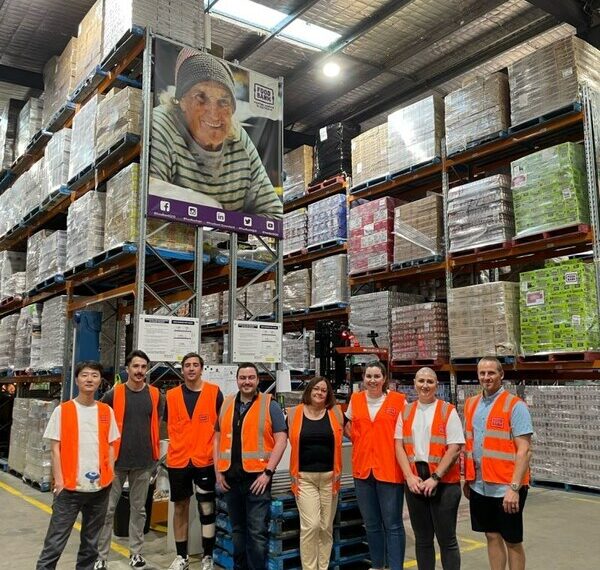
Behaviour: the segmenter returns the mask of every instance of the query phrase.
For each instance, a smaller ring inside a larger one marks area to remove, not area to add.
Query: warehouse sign
[[[242,362],[269,363],[276,363],[281,362],[282,356],[282,323],[269,323],[250,321],[234,321],[232,361],[237,363]]]
[[[283,151],[282,128],[283,119],[282,86],[277,80],[232,64],[204,52],[174,44],[162,39],[155,39],[154,76],[154,102],[150,140],[148,215],[166,220],[245,233],[279,237],[283,236],[282,173],[282,157]]]
[[[146,353],[152,362],[180,362],[184,355],[190,352],[197,352],[199,347],[200,328],[199,319],[179,317],[151,315],[144,314],[139,316],[139,339],[138,348]]]

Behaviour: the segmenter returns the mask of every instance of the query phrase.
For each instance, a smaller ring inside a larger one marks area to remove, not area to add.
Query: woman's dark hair
[[[75,377],[78,377],[80,373],[84,368],[88,368],[99,372],[101,376],[103,372],[103,368],[102,364],[96,361],[89,361],[81,361],[76,364],[74,371]]]
[[[316,384],[321,382],[325,382],[327,387],[327,395],[326,399],[325,404],[326,409],[330,409],[336,404],[336,400],[334,394],[332,386],[328,379],[323,377],[315,376],[308,382],[304,390],[302,397],[302,403],[305,405],[311,405],[311,393]]]
[[[138,357],[143,359],[146,360],[147,364],[150,362],[150,358],[148,356],[144,351],[137,349],[136,350],[132,350],[126,357],[125,364],[126,368],[132,362],[133,358]]]
[[[384,363],[378,360],[374,360],[367,363],[364,370],[363,375],[363,381],[367,369],[373,367],[378,368],[381,372],[384,378],[384,383],[382,389],[385,393],[389,388],[389,381],[387,373],[387,369]]]

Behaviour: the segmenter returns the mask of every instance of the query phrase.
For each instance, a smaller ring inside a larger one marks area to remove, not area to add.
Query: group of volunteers
[[[190,565],[188,547],[190,498],[196,496],[202,536],[202,570],[214,569],[216,491],[224,493],[233,541],[234,569],[263,570],[267,569],[272,478],[290,439],[289,474],[300,517],[300,553],[303,570],[327,570],[333,543],[333,527],[341,484],[343,435],[352,441],[352,470],[357,501],[365,526],[372,570],[402,570],[405,556],[405,534],[402,513],[405,496],[415,540],[417,565],[420,570],[435,569],[434,536],[439,544],[441,563],[444,570],[459,570],[461,562],[456,528],[461,492],[460,455],[464,448],[464,496],[469,500],[472,529],[486,534],[490,569],[525,569],[522,514],[528,489],[532,421],[525,403],[502,388],[503,369],[495,357],[483,357],[476,366],[482,393],[465,401],[464,430],[455,407],[436,398],[438,380],[432,368],[421,368],[413,379],[418,399],[408,404],[403,394],[389,389],[386,367],[378,360],[365,365],[362,391],[352,394],[345,415],[337,404],[329,380],[316,376],[307,383],[300,404],[284,412],[270,395],[259,391],[259,371],[254,363],[239,363],[236,375],[238,392],[224,397],[218,386],[202,379],[203,359],[196,353],[186,354],[181,363],[184,383],[162,394],[146,382],[149,360],[145,353],[136,349],[126,357],[128,380],[107,392],[99,403],[95,398],[103,370],[98,362],[80,362],[74,370],[79,395],[55,408],[44,435],[51,443],[54,490],[53,512],[36,570],[55,569],[77,517],[81,513],[81,540],[76,563],[77,570],[107,569],[113,517],[126,480],[129,486],[129,565],[135,569],[148,566],[142,554],[148,490],[159,459],[159,422],[166,421],[169,441],[166,459],[173,512],[172,527],[177,555],[168,570],[186,570]]]

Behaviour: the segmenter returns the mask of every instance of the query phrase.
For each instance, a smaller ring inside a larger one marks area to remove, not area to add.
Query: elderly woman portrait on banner
[[[179,53],[175,66],[175,88],[161,93],[160,104],[153,109],[150,162],[150,193],[193,203],[281,219],[283,212],[282,203],[269,178],[256,148],[248,134],[235,118],[236,102],[234,76],[225,62],[207,53],[184,47]]]

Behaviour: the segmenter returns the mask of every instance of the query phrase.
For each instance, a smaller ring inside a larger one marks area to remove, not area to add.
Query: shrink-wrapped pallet
[[[39,265],[37,279],[38,283],[42,283],[46,280],[59,274],[63,274],[66,268],[67,240],[67,232],[64,230],[59,230],[50,234],[41,241],[39,259]]]
[[[32,310],[32,331],[29,367],[33,369],[39,368],[41,356],[41,318],[43,307],[43,303],[38,303],[30,306]]]
[[[511,125],[516,126],[536,118],[561,109],[579,100],[579,86],[584,83],[588,84],[597,92],[600,87],[600,51],[582,40],[573,36],[558,41],[548,46],[540,48],[516,62],[508,66],[511,106]]]
[[[45,128],[57,111],[66,103],[76,86],[76,68],[77,46],[77,38],[71,38],[62,53],[58,56],[52,57],[46,64],[43,70],[44,82],[44,105],[42,117],[42,123]]]
[[[294,150],[289,152],[284,155],[283,160],[285,179],[283,183],[283,199],[285,203],[301,197],[305,194],[306,190],[312,179],[313,171],[313,147],[304,145]]]
[[[586,166],[583,146],[575,143],[564,143],[553,147],[539,151],[512,162],[511,166],[516,235],[520,237],[570,226],[576,224],[589,222],[589,209]]]
[[[431,257],[442,254],[444,246],[443,221],[443,203],[442,196],[436,194],[396,207],[394,211],[394,251],[393,260],[394,264]]]
[[[63,366],[64,349],[66,338],[67,310],[67,296],[64,295],[55,297],[44,302],[43,306],[41,322],[41,351],[39,365],[39,369],[48,370]]]
[[[36,310],[35,305],[30,305],[21,309],[16,326],[15,337],[15,345],[14,368],[17,370],[22,370],[29,367],[31,355],[31,347],[33,327],[33,316]]]
[[[199,354],[203,358],[205,367],[207,365],[219,364],[222,360],[222,342],[216,339],[203,339],[200,348]]]
[[[450,342],[450,350],[452,358],[471,358],[487,356],[513,356],[519,353],[520,334],[519,319],[519,284],[510,282],[491,282],[466,287],[454,288],[448,291],[448,323]]]
[[[7,280],[15,273],[24,271],[26,264],[26,254],[23,252],[4,250],[0,252],[0,298],[3,298]]]
[[[351,141],[360,131],[354,125],[347,123],[340,122],[320,128],[316,140],[314,158],[314,178],[313,182],[317,183],[342,173],[351,173],[352,169],[351,156]]]
[[[334,195],[318,201],[308,206],[308,217],[307,226],[308,230],[307,239],[307,245],[312,246],[339,239],[345,239],[347,236],[347,203],[345,194]]]
[[[96,140],[95,147],[96,157],[100,156],[115,144],[122,140],[126,134],[140,135],[142,127],[142,90],[131,87],[126,87],[120,90],[113,88],[98,105],[96,123]]]
[[[378,335],[375,340],[381,348],[390,348],[391,316],[391,312],[393,308],[405,305],[410,305],[422,302],[424,300],[422,296],[413,294],[390,291],[381,291],[372,293],[350,296],[350,303],[349,326],[361,346],[372,346],[370,335],[372,331]]]
[[[312,262],[312,282],[311,307],[319,307],[332,304],[347,304],[349,296],[347,277],[347,256],[343,254],[324,258]]]
[[[43,193],[43,188],[45,181],[45,157],[42,157],[30,167],[30,169],[21,176],[16,182],[23,181],[24,192],[20,193],[23,201],[22,213],[22,217],[39,206],[45,197]]]
[[[222,301],[221,310],[222,308],[221,319],[222,322],[229,322],[229,291],[223,291]],[[246,320],[246,313],[244,308],[239,302],[235,302],[235,320]],[[247,301],[246,292],[241,293],[241,288],[238,288],[237,299],[245,305]]]
[[[447,150],[447,154],[451,155],[465,150],[478,141],[483,141],[506,131],[510,124],[510,111],[508,77],[504,73],[498,72],[485,77],[478,77],[461,88],[448,94],[445,98],[445,130]]]
[[[17,126],[20,112],[25,102],[13,99],[9,99],[0,117],[0,169],[9,168],[13,162],[18,156],[16,153],[16,146]]]
[[[37,98],[31,97],[20,111],[17,125],[15,149],[15,159],[23,155],[29,144],[34,136],[42,128],[42,120],[43,100]]]
[[[284,230],[284,240],[283,249],[285,254],[301,251],[307,247],[308,233],[308,212],[306,208],[300,208],[284,215],[283,226]]]
[[[32,291],[37,283],[39,283],[39,269],[42,241],[54,232],[50,230],[41,230],[31,236],[27,241],[26,267],[25,288],[27,292]]]
[[[220,322],[222,310],[222,292],[202,296],[201,310],[202,318],[202,325],[213,324]]]
[[[22,272],[15,272],[6,280],[3,291],[3,298],[18,296],[22,295],[26,290],[26,272],[24,271]]]
[[[296,271],[292,271],[285,274],[283,278],[283,311],[301,311],[307,309],[311,303],[311,281],[309,269],[301,269]]]
[[[95,94],[87,103],[81,107],[73,119],[71,139],[71,148],[69,164],[69,180],[73,178],[89,165],[93,164],[96,158],[95,147],[96,126],[97,110],[99,102],[103,99],[104,95]]]
[[[396,361],[415,360],[436,360],[447,359],[449,354],[447,313],[445,303],[433,302],[398,307],[392,309],[392,359]]]
[[[390,172],[394,173],[415,166],[432,161],[441,156],[441,140],[444,135],[444,106],[443,99],[437,95],[432,95],[396,111],[388,116],[388,167]]]
[[[105,209],[106,194],[95,191],[90,191],[74,202],[69,206],[67,218],[67,241],[66,264],[67,269],[72,268],[89,260],[104,250]]]
[[[139,233],[138,229],[139,223],[138,191],[139,187],[139,165],[134,163],[121,170],[107,182],[106,191],[106,204],[104,250],[110,249],[126,242],[137,243]],[[169,223],[165,228],[153,234],[148,241],[152,246],[181,251],[194,251],[195,228],[191,225],[180,223]],[[147,221],[147,233],[151,233],[164,224],[164,220],[149,219]]]
[[[49,488],[52,478],[51,447],[51,441],[42,437],[54,408],[58,405],[58,401],[48,401],[33,399],[30,405],[28,413],[28,428],[25,468],[24,469],[23,475],[27,480],[37,484],[43,489]]]
[[[104,0],[103,55],[104,59],[118,43],[128,30],[135,26],[151,28],[153,32],[187,45],[198,48],[203,45],[203,10],[202,3],[192,0],[170,0],[168,4],[160,0]]]
[[[0,370],[4,370],[14,368],[15,354],[15,341],[16,329],[19,317],[19,314],[12,314],[0,319]]]
[[[350,209],[349,217],[349,238],[348,242],[349,262],[349,274],[363,273],[371,270],[384,269],[393,261],[394,239],[393,231],[394,225],[394,210],[401,202],[393,198],[383,197]]]
[[[384,123],[365,132],[352,139],[351,145],[352,153],[352,185],[357,186],[362,183],[382,176],[388,173],[388,124]]]
[[[305,371],[310,369],[309,339],[305,333],[300,332],[283,333],[282,344],[282,364],[284,369],[288,370]]]
[[[101,63],[102,55],[104,4],[104,0],[97,0],[86,14],[79,24],[76,46],[77,50],[75,65],[75,77],[74,82],[77,87],[80,84],[86,79],[93,69]]]
[[[65,128],[54,134],[48,143],[45,151],[43,175],[41,183],[41,191],[42,199],[51,194],[63,186],[66,186],[69,179],[69,165],[71,145],[71,129]]]
[[[448,193],[448,232],[450,244],[450,249],[452,253],[495,244],[500,244],[513,238],[514,232],[513,197],[511,187],[510,177],[503,175],[495,175],[486,178],[451,188]]]
[[[246,304],[248,311],[249,317],[256,316],[270,316],[274,314],[275,306],[274,308],[275,285],[274,281],[271,280],[249,285],[246,290]]]
[[[10,157],[5,149],[6,145],[7,147],[9,114],[9,104],[0,105],[0,170],[9,166],[8,163],[12,163],[13,157],[13,149],[10,150]]]
[[[521,273],[520,278],[520,322],[522,351],[526,354],[565,352],[578,352],[600,349],[596,292],[596,277],[593,264],[587,264],[577,260],[570,260],[550,265],[543,269]]]
[[[12,419],[12,423],[10,433],[10,440],[8,460],[8,464],[9,468],[19,474],[23,474],[26,463],[27,438],[28,430],[28,416],[29,408],[33,399],[29,398],[15,398],[13,406]]]

